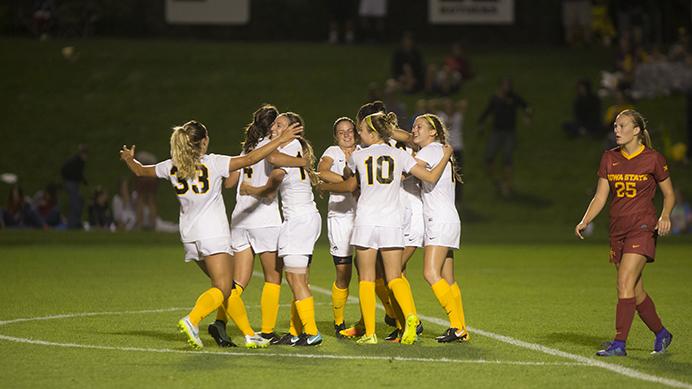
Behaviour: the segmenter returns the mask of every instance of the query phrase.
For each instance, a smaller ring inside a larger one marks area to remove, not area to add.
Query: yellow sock
[[[391,289],[388,289],[388,293],[391,301],[393,310],[395,314],[394,318],[396,319],[396,325],[397,329],[402,330],[406,322],[405,317]]]
[[[365,336],[371,336],[375,334],[376,307],[375,296],[375,283],[368,281],[359,281],[359,295],[361,311],[362,316],[365,328]]]
[[[376,279],[375,284],[375,291],[378,297],[381,301],[385,309],[387,316],[395,318],[396,314],[393,308],[389,299],[389,296],[386,284],[384,279]]]
[[[280,295],[281,285],[272,283],[265,282],[263,288],[261,298],[262,326],[261,331],[264,333],[270,333],[274,331],[278,315]]]
[[[404,274],[402,273],[401,277],[406,283],[411,291],[412,291],[412,289],[408,280]],[[417,310],[415,304],[415,300],[411,300],[413,301],[413,307],[412,305],[413,313],[417,315]]]
[[[450,327],[461,329],[462,324],[459,317],[450,286],[445,279],[441,279],[432,285],[432,289],[438,301],[447,314],[450,323]]]
[[[195,326],[199,326],[199,322],[205,317],[218,308],[223,303],[224,299],[222,291],[217,288],[210,288],[201,294],[196,301],[195,305],[189,315],[190,322]]]
[[[293,300],[291,306],[290,318],[289,325],[289,333],[294,336],[300,335],[303,331],[303,326],[299,316],[295,300]]]
[[[349,292],[348,288],[342,289],[337,287],[336,283],[333,283],[332,288],[332,306],[334,319],[334,323],[337,325],[343,324],[345,319],[344,316],[345,306],[348,298]]]
[[[317,335],[318,331],[315,320],[314,303],[314,299],[311,295],[311,297],[297,301],[295,304],[302,323],[303,324],[304,332],[309,335]]]
[[[465,314],[464,313],[462,297],[460,288],[457,282],[454,282],[450,287],[452,294],[453,300],[456,306],[457,311],[463,328],[466,328]]]
[[[226,311],[228,315],[233,321],[238,329],[245,335],[250,335],[251,337],[255,333],[250,324],[249,321],[244,303],[241,297],[243,289],[240,285],[236,284],[230,296],[227,301]]]
[[[400,278],[396,278],[389,282],[388,286],[392,291],[405,317],[414,314],[413,307],[413,297],[409,286],[404,280]]]

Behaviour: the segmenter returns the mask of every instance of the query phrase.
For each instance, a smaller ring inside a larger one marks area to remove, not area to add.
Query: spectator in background
[[[133,229],[136,225],[137,220],[136,215],[136,209],[133,197],[130,191],[129,180],[125,178],[121,178],[118,187],[118,193],[115,194],[112,199],[112,209],[114,221],[118,229],[128,231]]]
[[[424,65],[423,58],[419,50],[416,48],[412,33],[407,32],[402,36],[401,45],[395,51],[392,56],[391,69],[392,78],[398,81],[405,93],[413,93],[421,90],[424,86],[425,80]]]
[[[360,0],[359,9],[359,15],[363,38],[367,41],[379,41],[384,37],[385,31],[385,20],[387,16],[387,0]]]
[[[158,184],[158,179],[154,177],[135,176],[135,189],[137,193],[136,202],[136,213],[137,227],[141,228],[154,229],[156,226],[156,222],[158,215],[158,211],[156,199]],[[145,165],[153,165],[157,163],[157,159],[152,153],[145,151],[138,151],[135,158]],[[149,210],[145,213],[145,209]]]
[[[78,152],[67,160],[63,165],[61,171],[64,187],[68,195],[69,202],[68,221],[68,228],[73,229],[82,229],[82,221],[83,199],[80,192],[80,186],[87,183],[84,173],[84,169],[88,154],[88,147],[81,143],[78,147]]]
[[[330,16],[330,21],[328,42],[331,44],[337,44],[340,42],[344,42],[350,44],[354,42],[355,38],[355,30],[354,21],[356,9],[356,0],[329,0]],[[340,34],[343,26],[343,39],[341,39]]]
[[[612,129],[616,118],[619,113],[627,109],[634,109],[634,106],[627,101],[623,92],[619,90],[615,90],[613,96],[613,102],[606,110],[603,119],[603,123],[602,127],[604,132],[608,134],[605,147],[607,149],[617,146],[614,132]]]
[[[0,209],[0,227],[5,228],[48,228],[26,197],[21,187],[17,184],[13,184],[10,188],[5,209]]]
[[[451,52],[446,56],[444,61],[445,65],[451,69],[452,71],[457,72],[461,75],[461,78],[463,81],[472,79],[474,75],[470,61],[466,55],[465,51],[461,43],[455,42],[451,48]]]
[[[675,235],[683,234],[692,231],[691,227],[692,225],[692,208],[680,189],[675,189],[675,195],[676,203],[671,213],[671,233]]]
[[[44,189],[39,191],[34,195],[33,200],[34,207],[36,211],[46,225],[53,228],[64,228],[65,224],[59,208],[58,195],[58,185],[54,183],[48,183]]]
[[[382,100],[389,111],[395,113],[400,124],[400,125],[404,125],[408,123],[407,106],[400,99],[400,85],[396,80],[390,79],[385,82],[385,86]]]
[[[577,82],[576,89],[576,96],[573,102],[573,117],[572,121],[563,123],[563,129],[570,138],[581,136],[589,135],[593,137],[597,137],[603,133],[601,123],[601,104],[600,99],[594,92],[592,88],[591,83],[588,79],[582,79]]]
[[[464,116],[468,106],[467,99],[462,99],[455,103],[450,99],[444,99],[442,103],[443,110],[436,112],[437,116],[444,122],[445,126],[448,130],[448,143],[452,146],[453,150],[455,165],[459,170],[460,173],[463,177],[464,163],[463,124],[464,120]],[[455,197],[457,203],[462,203],[463,199],[463,184],[462,180],[457,180],[455,187]]]
[[[110,229],[113,224],[113,220],[112,213],[109,206],[109,201],[108,194],[102,187],[98,186],[94,191],[91,205],[90,205],[88,210],[90,227],[95,228]]]
[[[518,109],[523,112],[527,125],[533,112],[524,99],[514,92],[511,79],[503,78],[500,83],[496,93],[491,98],[478,120],[479,131],[483,131],[485,127],[485,121],[491,115],[493,119],[492,130],[486,146],[485,160],[487,175],[493,179],[503,197],[509,197],[512,193],[513,182],[512,159],[513,153],[516,146],[517,114]],[[497,154],[501,157],[503,168],[501,174],[496,174],[493,167]]]

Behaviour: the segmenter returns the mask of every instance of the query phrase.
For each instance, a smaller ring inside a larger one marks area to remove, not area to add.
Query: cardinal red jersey
[[[642,214],[656,215],[656,211],[653,201],[657,184],[669,177],[668,167],[664,157],[656,151],[643,145],[640,149],[632,154],[628,154],[619,147],[604,152],[598,172],[598,176],[608,180],[612,199],[610,211],[611,222],[620,217]]]

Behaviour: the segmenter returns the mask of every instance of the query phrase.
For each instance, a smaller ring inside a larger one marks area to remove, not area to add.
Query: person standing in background
[[[88,146],[81,143],[78,147],[78,152],[67,160],[63,165],[61,169],[61,175],[63,179],[63,183],[69,199],[68,224],[68,228],[73,229],[82,229],[82,211],[84,202],[80,192],[80,187],[82,183],[86,185],[87,181],[84,175],[84,169],[88,154]]]

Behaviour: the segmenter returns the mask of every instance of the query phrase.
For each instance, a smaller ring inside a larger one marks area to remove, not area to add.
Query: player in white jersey
[[[336,270],[336,278],[332,285],[332,305],[335,331],[337,338],[344,337],[340,333],[345,327],[344,312],[349,293],[349,286],[352,274],[352,262],[353,248],[350,243],[355,215],[356,199],[352,193],[330,193],[328,205],[328,218],[327,222],[330,250]],[[334,122],[333,129],[334,140],[336,144],[326,149],[319,162],[317,169],[321,179],[327,182],[336,183],[343,181],[344,175],[351,170],[347,168],[347,161],[356,148],[355,123],[349,117],[340,117]]]
[[[154,165],[143,165],[134,158],[135,145],[128,149],[125,145],[120,152],[120,157],[137,176],[157,177],[169,180],[176,192],[180,205],[180,233],[185,252],[185,261],[195,261],[198,265],[211,279],[212,287],[200,295],[192,311],[178,322],[178,327],[187,337],[188,343],[194,348],[202,348],[203,344],[199,336],[199,321],[228,301],[232,289],[233,271],[229,245],[230,233],[223,200],[221,193],[223,180],[232,171],[252,165],[268,155],[283,143],[291,140],[303,129],[299,126],[295,126],[271,143],[244,156],[234,157],[207,153],[209,138],[206,127],[199,122],[191,121],[174,128],[170,141],[172,158]],[[268,342],[256,334],[245,337],[247,348],[266,347]]]
[[[423,182],[421,192],[425,225],[424,254],[424,277],[431,286],[436,297],[448,315],[450,326],[444,333],[436,338],[440,342],[468,341],[470,339],[466,327],[460,288],[454,277],[454,261],[453,250],[459,248],[461,229],[460,219],[455,205],[455,185],[460,178],[452,159],[448,162],[443,159],[443,148],[447,143],[447,130],[440,118],[432,114],[425,114],[416,118],[412,133],[412,141],[421,148],[416,155],[419,164],[429,169],[433,168],[443,163],[445,167],[441,177],[436,183]]]
[[[232,213],[231,226],[231,248],[234,258],[234,285],[227,305],[228,313],[221,309],[217,310],[217,318],[207,329],[219,345],[224,346],[230,341],[226,333],[226,316],[230,317],[243,334],[250,335],[255,333],[249,321],[242,295],[248,285],[252,275],[255,254],[259,255],[263,269],[265,280],[261,296],[262,326],[261,336],[266,339],[271,339],[278,312],[281,280],[281,270],[277,265],[278,232],[281,222],[278,206],[278,200],[268,200],[237,193],[235,207]],[[266,104],[254,112],[252,122],[246,125],[242,156],[257,148],[269,143],[268,135],[272,124],[279,112],[274,106]],[[272,169],[268,161],[272,155],[244,169],[241,177],[240,170],[232,172],[225,181],[225,188],[233,187],[241,180],[260,185],[265,184]],[[303,166],[305,159],[285,156],[281,162]]]
[[[359,277],[360,304],[365,326],[365,334],[358,340],[358,344],[377,344],[375,332],[375,295],[376,259],[377,251],[381,251],[388,287],[393,293],[406,318],[406,325],[400,340],[402,344],[412,344],[416,339],[416,326],[420,323],[413,309],[413,300],[410,287],[401,277],[404,238],[401,224],[403,215],[400,199],[400,184],[402,172],[409,173],[426,182],[436,182],[445,167],[440,166],[430,171],[420,165],[407,153],[386,144],[392,131],[396,126],[396,115],[392,113],[386,114],[379,112],[367,116],[358,126],[358,133],[365,148],[352,154],[349,164],[357,175],[337,184],[321,184],[322,190],[352,192],[360,187],[360,194],[357,204],[355,224],[351,242],[356,248]],[[445,151],[445,158],[449,158],[453,152],[450,146]]]
[[[267,184],[262,187],[256,187],[245,184],[241,186],[241,192],[260,196],[271,195],[278,188],[281,199],[284,219],[279,235],[278,254],[283,263],[286,279],[293,293],[294,299],[292,306],[291,332],[282,338],[273,340],[271,344],[291,344],[297,346],[315,346],[323,341],[316,325],[314,311],[314,300],[308,282],[308,269],[316,242],[321,232],[321,218],[314,201],[312,186],[319,179],[313,170],[314,156],[311,145],[302,137],[281,146],[276,152],[308,160],[306,167],[284,167],[273,171]],[[303,120],[298,114],[287,112],[279,115],[272,126],[271,130],[274,137],[281,136],[290,126],[298,124],[303,127]]]

